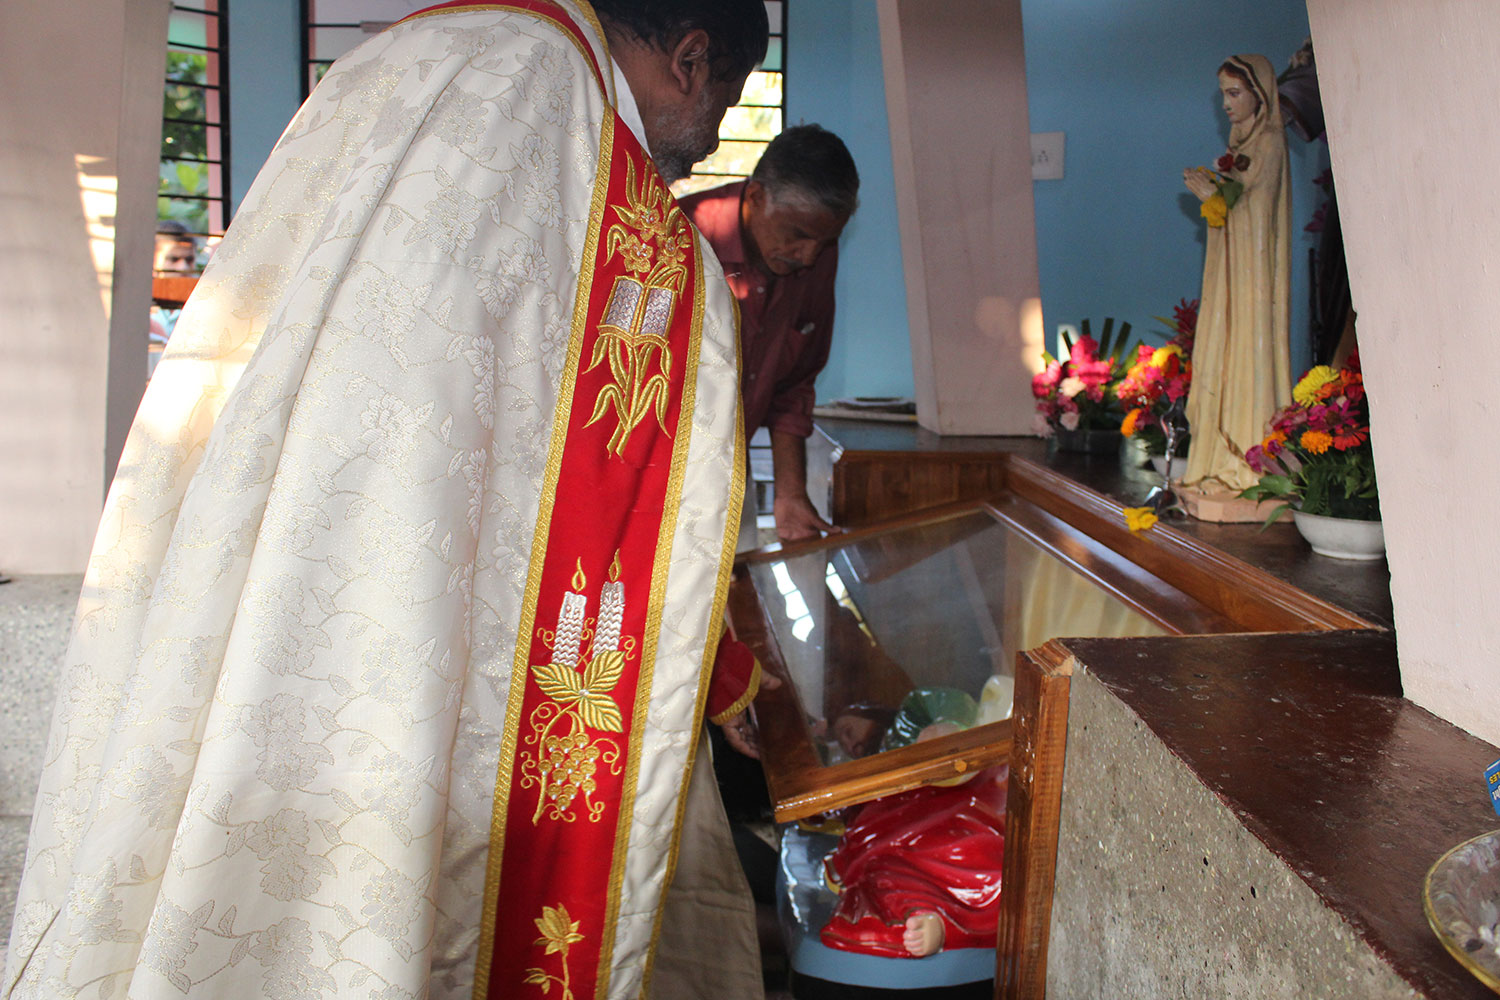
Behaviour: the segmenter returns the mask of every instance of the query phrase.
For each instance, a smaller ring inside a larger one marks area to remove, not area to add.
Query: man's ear
[[[746,203],[757,213],[764,211],[769,194],[762,183],[752,178],[747,181],[743,196]]]
[[[676,89],[685,97],[695,98],[702,87],[708,83],[711,73],[708,55],[711,40],[704,29],[689,29],[672,47],[670,53],[670,72]]]

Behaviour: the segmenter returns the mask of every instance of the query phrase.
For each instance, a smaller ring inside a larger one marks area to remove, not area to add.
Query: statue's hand
[[[1203,167],[1185,169],[1183,174],[1185,186],[1201,201],[1205,201],[1216,193],[1217,189],[1210,173]]]

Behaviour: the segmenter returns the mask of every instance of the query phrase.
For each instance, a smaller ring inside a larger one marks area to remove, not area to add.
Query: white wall
[[[1408,698],[1493,743],[1500,740],[1500,521],[1493,515],[1500,492],[1500,413],[1500,188],[1494,179],[1500,158],[1500,106],[1494,87],[1500,5],[1488,0],[1308,0],[1372,416],[1372,431],[1388,549],[1403,686]]]
[[[167,12],[170,0],[7,0],[0,4],[0,187],[0,505],[0,569],[9,572],[79,572],[86,560],[110,472],[145,382],[146,334]],[[121,316],[111,358],[111,312]],[[122,107],[129,103],[134,121],[122,130]],[[114,281],[116,264],[125,278]]]

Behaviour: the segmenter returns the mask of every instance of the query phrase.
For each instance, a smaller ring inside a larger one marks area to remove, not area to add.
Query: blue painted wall
[[[1066,177],[1034,184],[1043,315],[1050,334],[1059,324],[1114,315],[1146,333],[1181,297],[1197,298],[1202,272],[1203,223],[1181,182],[1182,167],[1209,164],[1223,149],[1228,129],[1220,109],[1214,70],[1229,53],[1262,52],[1280,69],[1308,34],[1304,0],[1135,0],[1023,0],[1031,130],[1066,132]],[[876,10],[871,0],[799,0],[789,5],[787,121],[819,122],[845,139],[860,169],[862,206],[842,238],[835,343],[817,390],[820,400],[856,395],[911,395],[913,383]],[[299,97],[298,5],[292,0],[235,0],[231,8],[231,184],[237,204],[296,108]],[[1309,145],[1289,134],[1293,182],[1293,375],[1305,367],[1308,348],[1307,251],[1314,239],[1300,232],[1321,199],[1310,180],[1328,164],[1325,145]]]
[[[1205,229],[1195,200],[1181,184],[1183,167],[1211,164],[1224,150],[1228,132],[1217,91],[1216,68],[1231,53],[1263,53],[1279,71],[1309,34],[1304,0],[1157,0],[1129,3],[1112,0],[1022,0],[1032,132],[1066,132],[1065,179],[1034,182],[1041,287],[1049,337],[1059,324],[1112,316],[1132,322],[1142,332],[1160,327],[1151,317],[1169,315],[1178,299],[1199,297]],[[1293,187],[1292,374],[1308,366],[1308,250],[1315,238],[1301,231],[1321,200],[1311,179],[1327,166],[1326,144],[1309,145],[1288,131]]]
[[[787,80],[787,122],[816,122],[838,134],[850,149],[861,176],[861,206],[841,240],[834,343],[828,364],[816,384],[819,401],[851,396],[911,396],[914,391],[906,305],[877,18],[871,0],[794,0],[788,7]]]
[[[300,103],[300,8],[296,0],[235,0],[229,6],[230,73],[229,114],[231,135],[229,173],[232,209],[236,209]]]

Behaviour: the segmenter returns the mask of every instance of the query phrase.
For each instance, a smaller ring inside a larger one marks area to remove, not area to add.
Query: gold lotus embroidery
[[[612,207],[620,221],[612,225],[605,236],[606,262],[618,252],[632,276],[616,276],[586,373],[607,360],[612,379],[597,395],[587,427],[612,412],[617,424],[606,447],[609,453],[622,454],[635,428],[651,413],[666,434],[666,415],[670,394],[671,349],[666,336],[687,277],[685,259],[693,238],[690,226],[656,172],[644,169],[638,185],[633,161],[626,159],[626,205]]]
[[[561,953],[561,976],[553,975],[539,967],[527,968],[525,983],[529,985],[541,985],[543,994],[548,993],[553,985],[561,986],[561,1000],[572,1000],[568,962],[568,953],[572,945],[586,939],[579,931],[580,922],[571,920],[565,906],[560,904],[555,908],[543,905],[543,916],[533,920],[541,935],[534,943],[545,946],[544,956]]]
[[[597,787],[595,776],[601,765],[614,777],[622,772],[620,743],[599,733],[623,733],[623,718],[613,694],[635,649],[635,639],[620,637],[624,607],[624,587],[621,581],[618,552],[610,566],[610,579],[600,589],[598,615],[587,616],[586,577],[579,563],[563,597],[555,630],[540,629],[537,634],[553,653],[549,663],[530,665],[531,676],[548,700],[533,709],[519,759],[522,788],[538,787],[538,797],[533,824],[544,818],[571,822],[577,817],[572,804],[581,794],[589,821],[598,822],[606,806],[590,798]],[[553,732],[564,719],[569,720],[566,733]]]

